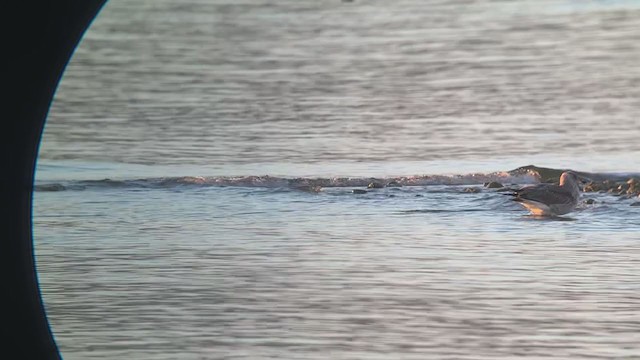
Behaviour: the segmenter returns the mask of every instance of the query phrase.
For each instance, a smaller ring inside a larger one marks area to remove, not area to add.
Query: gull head
[[[564,187],[575,188],[579,190],[580,189],[579,184],[582,179],[579,175],[572,171],[566,171],[561,174],[560,179],[559,185]]]

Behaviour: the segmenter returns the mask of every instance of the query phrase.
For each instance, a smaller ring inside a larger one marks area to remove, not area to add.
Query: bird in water
[[[530,211],[533,215],[540,216],[556,216],[566,214],[574,210],[579,201],[581,190],[579,186],[580,177],[575,173],[571,171],[561,173],[559,185],[551,184],[541,184],[524,187],[508,195],[515,196],[512,200],[519,203]]]

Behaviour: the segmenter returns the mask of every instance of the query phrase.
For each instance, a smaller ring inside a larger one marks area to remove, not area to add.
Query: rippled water
[[[160,1],[110,2],[90,30],[71,64],[57,95],[43,146],[42,159],[108,160],[149,164],[211,164],[285,162],[306,163],[344,161],[480,160],[505,155],[517,157],[552,154],[570,159],[603,154],[639,154],[640,107],[640,31],[638,2],[600,1],[535,1],[527,2],[407,1],[301,2],[296,0],[272,2],[248,1]]]
[[[639,173],[640,161],[640,5],[632,1],[275,1],[163,1],[110,1],[85,36],[58,89],[41,145],[34,206],[34,232],[38,271],[48,317],[65,359],[120,358],[151,359],[253,358],[366,359],[635,358],[640,351],[640,207],[629,206],[636,200],[603,193],[588,193],[575,212],[558,219],[535,219],[497,190],[482,188],[483,181],[497,180],[514,187],[537,181],[533,177],[507,175],[504,171],[529,164],[598,172]],[[397,181],[402,185],[353,194],[372,180]],[[319,192],[298,185],[322,184]]]

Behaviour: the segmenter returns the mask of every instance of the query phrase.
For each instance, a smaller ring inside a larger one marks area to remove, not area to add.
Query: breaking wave
[[[442,185],[473,185],[491,182],[499,182],[505,184],[526,184],[544,181],[553,181],[564,170],[543,168],[530,165],[508,171],[488,173],[478,173],[454,175],[420,175],[389,177],[304,177],[290,178],[265,175],[261,176],[215,176],[211,177],[193,176],[149,178],[122,180],[103,179],[99,180],[75,180],[37,183],[34,187],[35,191],[53,191],[80,190],[100,188],[170,188],[186,186],[284,188],[304,190],[332,187],[359,187],[372,185],[378,187]],[[595,179],[617,179],[628,175],[582,173],[580,173]]]

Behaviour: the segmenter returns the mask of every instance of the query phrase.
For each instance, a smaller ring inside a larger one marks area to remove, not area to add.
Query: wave
[[[208,187],[243,187],[282,188],[306,191],[317,191],[322,188],[333,187],[392,187],[442,185],[474,185],[495,182],[514,185],[556,181],[564,169],[555,169],[538,167],[530,165],[508,171],[451,175],[419,175],[392,177],[299,177],[293,178],[264,175],[260,176],[214,176],[210,177],[192,176],[149,178],[122,180],[105,179],[97,180],[75,180],[37,183],[34,187],[34,191],[55,191],[80,190],[102,188],[171,188],[189,186]],[[582,175],[598,181],[609,180],[620,181],[634,174],[613,174],[578,172]]]

